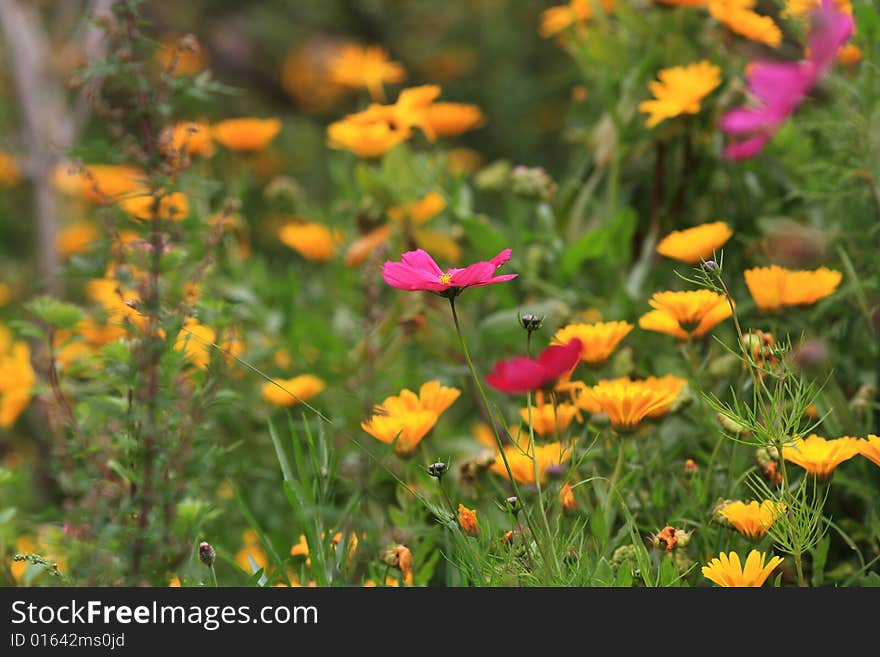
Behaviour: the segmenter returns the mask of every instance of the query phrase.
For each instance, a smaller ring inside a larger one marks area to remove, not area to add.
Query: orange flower
[[[164,220],[182,221],[189,216],[189,208],[188,197],[182,192],[174,192],[159,197],[158,208],[158,217]],[[157,197],[142,189],[137,195],[131,196],[120,201],[120,205],[128,214],[137,219],[146,220],[152,220]]]
[[[33,388],[36,383],[36,375],[31,364],[31,353],[28,344],[23,341],[15,341],[11,332],[4,326],[0,324],[0,427],[7,428],[11,427],[30,402]]]
[[[458,522],[464,534],[471,536],[476,536],[479,532],[479,528],[477,518],[477,511],[474,509],[469,509],[462,504],[459,504],[458,509]]]
[[[323,224],[310,222],[292,223],[280,227],[278,235],[280,240],[286,245],[299,253],[309,261],[326,261],[335,255],[340,239],[340,231],[333,231]]]
[[[589,399],[601,408],[615,428],[622,431],[632,431],[645,417],[655,417],[666,413],[677,398],[680,387],[674,387],[666,384],[658,385],[654,382],[632,381],[626,378],[610,380],[603,380],[591,388],[586,389]]]
[[[258,535],[254,530],[248,529],[242,535],[244,547],[236,553],[234,560],[241,568],[249,574],[268,567],[269,561],[267,554],[261,545]]]
[[[282,122],[276,118],[261,119],[248,117],[227,120],[214,124],[212,128],[212,135],[215,140],[230,150],[251,152],[263,150],[275,138],[282,128]]]
[[[158,68],[163,71],[168,71],[173,76],[190,76],[200,72],[207,66],[208,60],[206,52],[192,35],[182,36],[174,34],[166,34],[159,39],[159,45],[154,54]]]
[[[281,78],[282,87],[305,112],[322,112],[331,108],[348,90],[344,87],[334,82],[330,75],[330,64],[341,52],[343,44],[323,36],[310,36],[300,48],[290,51],[286,56],[282,65]]]
[[[423,224],[437,215],[445,209],[447,204],[443,196],[436,192],[431,192],[419,200],[415,201],[399,206],[392,206],[387,211],[388,216],[394,221],[399,224],[403,224],[408,220],[416,224]]]
[[[558,496],[564,513],[571,513],[577,510],[577,502],[570,484],[566,482],[560,489]]]
[[[172,153],[178,156],[185,154],[190,156],[194,155],[206,157],[211,157],[214,153],[214,147],[211,135],[211,129],[209,125],[202,123],[188,121],[175,124],[170,130],[168,147]]]
[[[143,189],[144,173],[140,168],[124,165],[109,165],[101,164],[77,165],[70,163],[56,165],[52,175],[55,186],[66,193],[77,195],[95,203],[108,204],[116,202],[121,196]]]
[[[660,81],[650,81],[648,86],[654,96],[653,100],[644,101],[639,104],[639,110],[650,114],[646,124],[650,129],[664,120],[684,114],[696,114],[700,109],[701,100],[721,84],[721,69],[705,60],[684,66],[678,66],[661,70],[658,75]]]
[[[779,46],[782,40],[782,33],[772,18],[760,15],[753,11],[757,0],[711,0],[709,7],[710,14],[717,20],[723,23],[732,31],[748,39],[773,47]]]
[[[863,58],[862,50],[857,45],[850,43],[844,45],[838,50],[837,57],[837,61],[844,66],[852,66],[858,63]]]
[[[0,151],[0,186],[8,188],[16,186],[21,181],[21,171],[16,159],[12,154],[5,151]]]
[[[349,267],[353,267],[361,265],[371,253],[387,242],[391,235],[392,231],[392,225],[384,225],[360,237],[351,244],[346,252],[344,260],[345,265]]]
[[[710,258],[716,249],[722,246],[732,236],[732,231],[727,223],[720,221],[711,223],[702,224],[689,229],[673,231],[661,240],[655,250],[660,254],[690,264],[695,264]]]
[[[821,6],[823,0],[785,0],[786,7],[781,15],[786,18],[803,18],[810,14]],[[833,0],[833,3],[837,10],[852,15],[852,6],[850,0]]]
[[[571,456],[571,451],[558,442],[541,445],[535,445],[535,461],[529,453],[524,452],[522,446],[508,446],[503,449],[514,478],[518,482],[524,484],[535,484],[535,462],[537,462],[538,475],[542,484],[546,481],[548,469],[552,466],[558,466],[570,460]],[[505,478],[509,478],[502,456],[498,454],[489,469]]]
[[[816,270],[791,270],[774,265],[767,267],[753,268],[745,271],[744,276],[747,287],[757,306],[763,310],[775,310],[784,306],[801,305],[810,305],[834,292],[841,281],[842,276],[840,272],[823,267]]]
[[[391,61],[386,50],[380,46],[367,46],[349,45],[344,47],[330,61],[328,66],[331,82],[352,89],[366,88],[373,99],[377,101],[384,101],[384,83],[401,83],[406,77],[405,68],[399,62]]]
[[[326,387],[324,381],[317,377],[309,374],[304,374],[288,379],[272,379],[272,382],[265,382],[261,390],[262,398],[273,405],[282,406],[291,406],[310,399],[322,391]]]
[[[765,567],[766,554],[753,550],[748,555],[744,568],[741,564],[738,554],[734,552],[720,554],[718,558],[713,558],[710,563],[702,568],[702,574],[707,578],[722,587],[761,587],[774,569],[783,562],[783,558],[776,556],[772,557]]]
[[[857,443],[858,448],[861,455],[875,463],[878,466],[880,466],[880,439],[877,435],[869,434],[866,439],[860,439]]]
[[[810,474],[823,479],[828,479],[839,464],[851,458],[859,453],[860,448],[858,439],[846,436],[831,440],[813,434],[804,439],[798,436],[791,444],[782,446],[782,455],[784,459],[802,467]]]
[[[723,295],[707,290],[702,289],[694,291],[673,292],[669,291],[655,293],[649,303],[655,310],[648,312],[639,319],[639,326],[644,329],[656,331],[675,336],[682,340],[688,339],[688,335],[695,338],[703,336],[723,320],[731,316],[732,312],[727,300]]]
[[[731,502],[717,511],[732,524],[740,533],[749,538],[753,538],[763,536],[785,506],[772,500],[765,500],[759,504],[756,500],[746,504],[740,501]]]
[[[566,344],[573,339],[578,338],[582,343],[581,360],[586,363],[593,364],[601,363],[608,359],[611,353],[625,336],[632,330],[633,324],[621,321],[599,322],[591,324],[581,323],[568,324],[556,332],[552,340],[553,344]]]
[[[543,11],[541,15],[541,22],[538,32],[542,38],[548,38],[556,35],[574,25],[583,25],[593,17],[593,0],[571,0],[568,4],[551,7]],[[614,0],[600,0],[601,9],[607,14],[614,10]]]
[[[179,351],[183,351],[186,359],[199,369],[205,369],[210,361],[210,351],[217,335],[214,330],[200,323],[194,317],[187,317],[184,326],[179,333],[174,348]]]
[[[329,147],[338,150],[348,150],[362,158],[375,158],[380,157],[410,136],[410,131],[393,129],[387,124],[382,122],[366,123],[349,120],[341,120],[329,125],[327,129],[327,142]]]
[[[86,248],[89,245],[99,238],[101,232],[92,223],[81,221],[72,224],[61,230],[58,234],[56,240],[56,246],[58,253],[65,257],[73,254],[82,253]]]
[[[425,121],[433,133],[441,137],[456,136],[473,129],[480,127],[484,124],[485,118],[478,106],[471,104],[448,102],[440,102],[431,104],[425,111]]]
[[[536,401],[531,410],[531,419],[534,432],[541,436],[553,436],[565,431],[578,413],[577,407],[570,403],[564,402],[554,404],[549,401],[545,403],[543,393],[539,390],[536,395]],[[524,423],[529,424],[529,408],[520,408],[520,415]]]

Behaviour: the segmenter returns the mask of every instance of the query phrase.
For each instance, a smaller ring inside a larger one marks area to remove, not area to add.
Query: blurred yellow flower
[[[15,186],[21,181],[21,171],[16,158],[11,153],[4,151],[0,151],[0,186],[10,188]]]
[[[573,25],[582,25],[591,19],[593,15],[593,0],[571,0],[567,4],[550,7],[541,12],[541,22],[538,32],[542,38],[550,38],[564,31]],[[599,4],[605,14],[614,11],[614,0],[600,0]]]
[[[861,48],[854,44],[849,43],[844,45],[838,50],[837,57],[837,61],[844,66],[852,66],[858,63],[862,59],[863,55]]]
[[[299,536],[298,542],[291,547],[290,551],[290,555],[295,556],[306,556],[306,566],[311,566],[310,552],[307,537],[303,534]],[[348,550],[348,563],[350,563],[354,555],[359,542],[356,533],[351,532],[347,540]],[[332,539],[333,546],[338,546],[343,537],[342,532],[335,532]],[[321,535],[322,543],[326,538],[326,531]]]
[[[163,71],[169,71],[172,76],[191,76],[205,69],[208,63],[207,53],[194,36],[190,35],[165,34],[159,40],[159,46],[155,52],[155,57],[158,68]]]
[[[264,119],[248,117],[229,119],[214,124],[211,130],[214,140],[230,150],[250,152],[259,151],[267,147],[270,142],[275,138],[282,128],[282,122],[276,118],[270,118]]]
[[[460,147],[451,149],[446,152],[446,166],[454,175],[471,174],[478,170],[483,165],[483,157],[480,153],[473,149]]]
[[[732,231],[726,222],[720,221],[698,225],[688,229],[672,231],[661,240],[656,248],[657,253],[686,263],[694,264],[710,259],[716,249],[722,246],[732,235]]]
[[[822,5],[822,0],[785,0],[785,8],[781,14],[784,18],[803,18],[818,8]],[[850,0],[833,0],[834,5],[838,11],[842,11],[848,14],[852,14],[852,6]]]
[[[719,509],[719,513],[727,519],[740,533],[749,538],[762,537],[773,523],[780,512],[784,510],[785,505],[771,500],[765,500],[759,504],[756,500],[746,504],[741,501],[732,502]]]
[[[394,221],[399,224],[404,224],[407,220],[417,224],[422,224],[433,218],[445,209],[447,204],[443,196],[436,192],[430,192],[421,199],[399,206],[392,206],[387,211],[388,216]]]
[[[189,216],[189,204],[187,195],[182,192],[175,192],[168,194],[163,194],[158,200],[158,217],[164,220],[182,221]],[[128,214],[134,218],[148,221],[153,219],[156,203],[156,197],[152,195],[146,190],[142,190],[134,195],[122,199],[119,204]]]
[[[485,121],[485,117],[478,106],[471,104],[448,102],[431,103],[426,109],[424,119],[431,132],[441,137],[456,136],[468,131],[482,126]]]
[[[36,375],[32,366],[30,348],[26,342],[14,340],[12,333],[6,326],[0,324],[0,427],[7,428],[11,427],[30,402],[33,388],[36,383]]]
[[[305,258],[311,261],[325,261],[331,258],[336,254],[338,245],[341,241],[341,235],[338,230],[334,231],[323,224],[311,222],[294,222],[282,226],[279,230],[278,235],[281,242],[297,252]]]
[[[284,89],[304,112],[323,112],[329,109],[348,91],[346,87],[336,83],[330,75],[330,64],[340,53],[343,47],[343,43],[321,35],[312,35],[300,47],[287,53],[282,66],[281,75],[281,82]]]
[[[650,129],[664,120],[684,114],[694,114],[700,111],[701,100],[721,84],[721,69],[705,60],[683,66],[678,66],[661,70],[658,75],[660,81],[652,81],[648,83],[649,88],[654,96],[653,100],[644,101],[639,104],[639,110],[650,114],[646,124]]]
[[[747,287],[758,308],[765,310],[775,310],[784,306],[803,305],[810,305],[830,295],[835,291],[842,279],[842,273],[823,267],[816,270],[791,270],[775,265],[767,267],[757,267],[745,271],[744,276]]]
[[[291,406],[310,399],[321,392],[326,386],[325,382],[316,376],[308,374],[304,374],[288,379],[274,379],[270,382],[265,382],[262,387],[262,398],[269,403],[280,406]]]
[[[545,401],[543,392],[539,391],[536,394],[536,399],[531,409],[531,419],[534,432],[541,436],[553,436],[565,431],[570,425],[572,421],[578,414],[578,408],[569,402],[559,402]],[[529,424],[529,408],[519,408],[520,415],[524,423]]]
[[[331,80],[336,84],[353,89],[366,88],[374,101],[385,101],[384,83],[401,83],[406,77],[405,67],[398,62],[391,61],[386,50],[380,46],[347,45],[331,59],[328,65]]]
[[[758,14],[754,10],[758,0],[712,0],[709,4],[709,12],[715,19],[724,24],[732,31],[748,39],[773,47],[779,46],[782,40],[782,32],[771,17]]]
[[[574,338],[578,339],[582,342],[581,361],[590,364],[595,364],[604,362],[621,341],[633,328],[632,324],[622,321],[612,321],[614,322],[578,323],[569,324],[559,329],[555,334],[552,341],[553,344],[566,344]]]
[[[113,204],[121,197],[144,189],[145,173],[139,168],[127,165],[94,164],[80,165],[73,163],[61,163],[53,169],[52,176],[55,187],[65,193],[78,196],[86,200],[101,204]]]
[[[773,556],[765,566],[766,555],[753,549],[748,555],[744,568],[741,564],[738,554],[734,552],[720,554],[718,558],[713,558],[708,565],[702,567],[702,574],[718,585],[724,587],[761,587],[774,569],[784,561],[781,557]]]
[[[94,242],[100,236],[100,232],[94,224],[84,221],[78,221],[60,230],[56,238],[56,246],[57,250],[62,256],[66,257],[73,254],[82,253],[88,245]]]
[[[552,466],[558,466],[570,460],[571,456],[571,450],[564,447],[558,442],[541,445],[535,444],[535,460],[524,450],[525,446],[508,446],[503,449],[514,478],[520,484],[535,484],[535,462],[537,462],[538,475],[542,484],[546,481],[548,469]],[[491,470],[505,478],[509,477],[501,454],[497,454],[494,463],[490,466]]]
[[[85,339],[87,343],[93,346],[100,346],[114,341],[127,335],[126,331],[117,323],[110,323],[100,324],[94,319],[90,317],[86,317],[77,324],[76,329],[78,334]]]
[[[784,445],[782,449],[783,458],[805,469],[807,473],[822,479],[829,478],[838,465],[858,454],[860,450],[858,439],[846,436],[828,440],[813,433],[805,439],[800,437],[795,438],[792,444]]]
[[[253,529],[248,529],[243,533],[242,538],[244,547],[237,552],[234,558],[235,562],[245,571],[250,574],[258,570],[267,568],[269,564],[269,560],[265,551],[261,545],[257,534]]]
[[[200,323],[194,317],[188,317],[177,337],[174,348],[179,351],[183,351],[186,359],[199,369],[205,369],[210,362],[210,353],[217,334],[213,329]]]
[[[205,123],[188,121],[176,123],[171,129],[168,145],[173,153],[180,155],[211,157],[215,151],[210,126]]]
[[[346,266],[351,267],[360,266],[370,254],[386,243],[392,234],[393,226],[388,223],[363,235],[353,242],[346,251],[344,262]]]
[[[694,338],[703,336],[722,321],[731,316],[732,311],[725,296],[702,288],[702,290],[675,292],[670,291],[655,293],[649,303],[655,310],[648,312],[639,319],[639,326],[644,329],[665,333],[683,340],[687,339],[689,335]]]
[[[410,134],[409,130],[397,130],[382,122],[368,123],[346,119],[330,124],[327,128],[327,143],[330,148],[341,150],[348,150],[362,158],[376,158],[381,156],[398,144],[407,139]]]
[[[571,513],[577,510],[577,502],[570,484],[567,481],[560,489],[558,496],[563,512],[567,513]]]
[[[14,298],[14,294],[12,286],[5,282],[0,281],[0,306],[6,305]]]

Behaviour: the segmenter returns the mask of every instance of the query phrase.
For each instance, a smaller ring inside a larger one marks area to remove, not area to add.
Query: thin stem
[[[213,565],[211,565],[210,568],[213,584],[215,588],[219,587],[218,582],[216,575],[215,569]]]
[[[547,535],[548,546],[552,543],[552,534],[544,504],[540,473],[538,464],[532,414],[532,407],[531,392],[527,392],[527,401],[529,432],[529,452],[532,460],[539,507],[540,512]],[[550,551],[553,557],[553,562],[557,574],[561,574],[556,551],[551,548]]]

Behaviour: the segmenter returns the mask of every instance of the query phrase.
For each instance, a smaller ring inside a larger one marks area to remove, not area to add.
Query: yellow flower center
[[[439,280],[442,284],[447,285],[450,283],[452,277],[452,273],[444,273],[439,276]]]

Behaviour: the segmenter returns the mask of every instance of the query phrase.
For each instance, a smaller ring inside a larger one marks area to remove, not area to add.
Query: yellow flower
[[[644,419],[650,416],[654,417],[666,413],[677,398],[679,388],[664,384],[659,386],[656,382],[632,381],[626,378],[603,380],[586,391],[588,398],[600,408],[608,417],[612,425],[619,430],[626,431],[632,430]]]
[[[63,163],[56,166],[52,173],[54,185],[63,192],[80,196],[86,200],[101,204],[112,204],[124,195],[143,190],[145,174],[141,169],[127,165],[88,164],[79,166],[69,163]]]
[[[158,68],[163,71],[168,71],[173,76],[191,76],[203,70],[207,65],[208,61],[206,52],[197,41],[189,35],[185,37],[175,34],[166,34],[159,39],[159,45],[154,54]]]
[[[539,391],[536,396],[536,400],[531,409],[531,418],[534,432],[541,436],[553,436],[565,431],[578,413],[578,408],[571,403],[563,402],[554,404],[550,401],[544,402],[543,392]],[[520,414],[524,423],[528,424],[529,418],[529,408],[520,408]]]
[[[0,151],[0,186],[10,188],[15,186],[21,181],[21,171],[16,159],[12,154],[5,151]]]
[[[471,104],[448,102],[432,103],[425,111],[425,121],[432,132],[438,136],[445,137],[457,136],[467,131],[480,127],[484,124],[485,118],[478,106]]]
[[[311,566],[310,552],[307,539],[305,535],[300,535],[298,542],[291,547],[290,552],[291,556],[306,556],[306,565]],[[359,541],[356,534],[352,532],[347,540],[348,550],[348,563],[350,563],[356,550]],[[332,539],[332,544],[337,547],[343,537],[342,532],[335,532]],[[326,533],[322,533],[321,537],[322,541],[326,540]]]
[[[261,545],[257,534],[254,530],[248,529],[243,534],[243,539],[244,547],[237,552],[234,559],[239,566],[248,573],[255,572],[261,568],[266,569],[269,564],[269,559],[265,551]]]
[[[654,96],[653,100],[644,101],[639,104],[639,110],[650,114],[646,126],[653,127],[666,119],[683,114],[694,114],[699,112],[702,99],[719,86],[721,79],[721,69],[705,60],[686,66],[678,66],[661,70],[658,75],[660,81],[650,81],[648,86]]]
[[[158,209],[158,217],[164,220],[183,221],[189,214],[189,205],[187,196],[182,192],[174,192],[169,194],[164,194],[159,198]],[[137,193],[120,201],[120,207],[134,218],[148,221],[153,219],[156,197],[146,190],[142,190]]]
[[[437,381],[429,381],[422,385],[418,394],[404,388],[398,396],[389,396],[379,405],[375,405],[373,415],[367,420],[360,423],[363,430],[382,442],[389,444],[394,443],[395,453],[402,457],[408,457],[412,455],[420,442],[435,425],[441,414],[459,397],[460,393],[458,389],[443,386]]]
[[[394,221],[399,224],[403,224],[408,220],[416,224],[423,224],[437,215],[445,209],[447,204],[443,196],[436,192],[430,192],[421,199],[399,206],[392,206],[387,211],[388,216]]]
[[[388,223],[363,235],[353,242],[346,251],[344,262],[347,267],[355,267],[363,264],[367,257],[381,246],[385,244],[391,236],[393,227]]]
[[[181,581],[179,577],[180,576],[174,576],[170,577],[168,585],[168,587],[172,587],[174,588],[181,587]]]
[[[639,321],[639,326],[644,329],[665,333],[683,340],[690,336],[695,338],[703,336],[723,320],[731,316],[732,312],[727,300],[723,295],[707,290],[702,290],[675,292],[670,291],[655,293],[649,303],[655,309],[642,316]]]
[[[215,140],[230,150],[254,152],[264,149],[275,138],[282,128],[282,122],[276,118],[263,119],[247,117],[243,118],[231,119],[214,124],[212,128],[212,135]]]
[[[782,563],[782,557],[775,556],[765,565],[766,555],[755,550],[751,550],[746,560],[745,567],[742,567],[738,554],[734,552],[726,554],[722,552],[718,558],[712,559],[708,565],[702,567],[702,574],[707,578],[722,587],[761,587],[776,567]]]
[[[215,151],[210,127],[208,124],[190,121],[176,123],[170,130],[167,147],[172,155],[178,157],[182,155],[211,157]]]
[[[458,521],[463,533],[470,536],[473,536],[479,533],[479,527],[477,517],[477,511],[474,509],[470,509],[459,503],[458,508]]]
[[[330,62],[338,56],[344,46],[340,42],[321,36],[310,36],[299,49],[289,51],[283,62],[281,73],[281,82],[284,89],[303,111],[311,113],[328,111],[348,90],[331,79],[329,68]]]
[[[179,333],[174,348],[179,351],[183,351],[186,359],[199,369],[205,369],[210,361],[211,343],[215,343],[216,335],[214,330],[200,323],[194,317],[187,317],[184,326]]]
[[[698,225],[692,228],[674,231],[665,236],[656,247],[657,253],[690,264],[695,264],[710,258],[716,249],[722,246],[732,236],[732,231],[726,222],[720,221]]]
[[[36,382],[36,375],[31,364],[30,355],[30,348],[26,342],[14,340],[11,330],[0,324],[0,427],[7,428],[11,427],[30,402],[32,395],[32,390]]]
[[[837,61],[844,66],[852,66],[858,63],[863,58],[862,50],[857,45],[850,43],[844,45],[838,50],[837,57]]]
[[[329,62],[328,68],[331,80],[336,84],[353,89],[366,88],[373,99],[377,101],[384,101],[384,83],[399,83],[405,79],[406,73],[404,66],[398,62],[391,61],[386,50],[380,46],[369,46],[347,45]]]
[[[321,392],[325,387],[325,382],[316,376],[308,374],[304,374],[288,379],[280,379],[276,378],[269,382],[264,383],[261,390],[262,398],[269,403],[279,406],[288,406],[297,404],[301,401],[306,401]]]
[[[666,375],[662,377],[650,376],[642,380],[633,381],[633,383],[640,385],[648,389],[654,390],[658,394],[667,394],[673,398],[668,404],[659,406],[648,413],[648,417],[655,418],[667,414],[678,399],[687,382],[684,378],[673,375]]]
[[[775,520],[778,514],[786,507],[782,504],[771,500],[765,500],[759,504],[756,500],[746,504],[740,501],[735,501],[719,509],[719,513],[725,517],[740,533],[747,537],[751,538],[763,536]]]
[[[785,10],[780,14],[786,18],[803,18],[821,6],[823,0],[785,0]],[[838,11],[842,11],[848,14],[852,14],[852,6],[850,0],[832,0]]]
[[[12,287],[7,283],[0,281],[0,306],[3,306],[9,303],[14,297],[14,293]]]
[[[804,439],[798,436],[791,445],[783,445],[782,454],[784,459],[802,467],[810,474],[820,478],[828,478],[839,464],[851,458],[860,452],[858,439],[846,436],[831,440],[813,434]]]
[[[89,222],[81,221],[72,224],[61,230],[58,234],[56,240],[56,246],[58,253],[65,257],[73,254],[82,253],[88,245],[98,239],[100,233],[96,226]]]
[[[633,324],[621,321],[599,322],[591,324],[581,323],[568,324],[556,332],[552,342],[556,344],[566,344],[576,337],[582,342],[581,360],[586,363],[591,364],[601,363],[608,359],[611,353],[625,336],[633,329]]]
[[[557,441],[543,445],[535,445],[535,461],[530,454],[523,451],[523,446],[508,446],[503,449],[514,478],[519,484],[535,484],[535,462],[537,462],[538,475],[542,484],[546,481],[548,469],[552,466],[558,466],[570,460],[572,452]],[[492,471],[508,479],[508,474],[501,454],[497,454],[494,463],[489,467]]]
[[[880,466],[880,439],[877,435],[869,434],[866,439],[860,439],[857,443],[858,448],[861,455],[875,463],[878,466]]]
[[[333,231],[324,224],[309,222],[301,222],[299,223],[290,223],[281,227],[278,234],[280,240],[286,245],[299,253],[305,258],[311,261],[325,261],[333,257],[336,253],[340,238],[340,231]]]
[[[410,136],[410,131],[394,129],[384,122],[364,123],[347,119],[332,123],[327,128],[327,142],[329,147],[338,150],[348,150],[362,158],[375,158],[380,157]]]
[[[364,124],[385,123],[389,126],[406,133],[408,137],[412,127],[419,127],[429,140],[433,141],[436,135],[427,120],[427,112],[441,92],[441,87],[437,85],[422,85],[415,87],[407,88],[401,91],[395,103],[388,105],[372,104],[365,110],[345,116],[346,120]]]
[[[757,267],[745,271],[744,276],[747,287],[757,306],[763,310],[775,310],[784,306],[801,305],[810,305],[834,292],[842,279],[842,273],[823,267],[816,270],[791,270],[773,265],[768,267]]]
[[[541,38],[548,38],[554,36],[576,24],[583,25],[593,17],[593,0],[571,0],[568,4],[555,6],[544,10],[541,15],[541,23],[538,31]],[[614,10],[614,0],[600,0],[600,5],[605,14]]]
[[[753,11],[757,0],[711,0],[709,7],[710,14],[717,20],[723,23],[732,31],[748,39],[773,47],[779,46],[782,40],[782,33],[772,18],[758,14]]]

